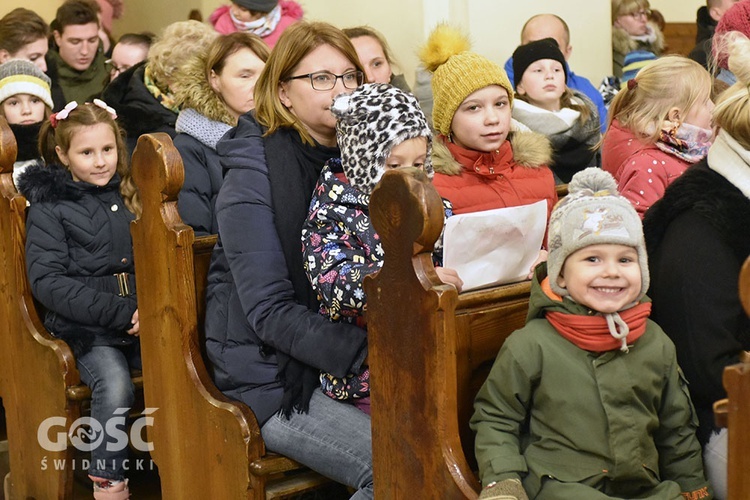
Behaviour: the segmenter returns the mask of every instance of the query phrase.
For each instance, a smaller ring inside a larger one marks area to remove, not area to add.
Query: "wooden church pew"
[[[369,359],[371,374],[371,399],[375,497],[384,499],[421,498],[461,499],[476,498],[479,487],[473,450],[473,436],[468,426],[476,393],[484,381],[503,342],[515,330],[523,326],[528,308],[530,285],[528,281],[460,294],[451,286],[441,283],[434,270],[430,252],[443,227],[443,212],[440,197],[425,175],[411,171],[395,170],[386,173],[371,197],[370,210],[371,219],[382,240],[385,256],[383,268],[376,276],[366,278]]]

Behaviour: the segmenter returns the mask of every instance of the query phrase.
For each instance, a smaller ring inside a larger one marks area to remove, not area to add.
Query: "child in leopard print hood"
[[[336,96],[331,109],[337,120],[337,140],[342,157],[329,160],[323,168],[312,198],[308,217],[303,226],[302,235],[305,271],[321,302],[321,313],[333,321],[345,321],[365,327],[364,316],[366,301],[363,285],[364,277],[377,271],[382,267],[384,254],[378,235],[370,222],[368,205],[372,191],[387,169],[406,167],[419,168],[432,178],[431,150],[432,134],[416,97],[388,84],[364,84],[351,93]],[[340,378],[321,372],[321,388],[330,398],[348,400],[369,414],[369,370],[366,365],[362,373]],[[461,290],[462,283],[455,270],[437,267],[438,277]],[[444,200],[446,218],[452,214],[450,203]]]

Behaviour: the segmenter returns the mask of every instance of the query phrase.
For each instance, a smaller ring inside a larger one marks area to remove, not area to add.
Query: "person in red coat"
[[[529,131],[519,124],[511,124],[511,109],[513,89],[503,68],[479,55],[469,51],[469,42],[463,34],[448,25],[439,25],[419,53],[423,63],[433,73],[432,86],[434,99],[433,124],[437,135],[432,156],[436,172],[433,182],[441,196],[451,201],[457,214],[530,204],[545,199],[548,205],[548,216],[557,200],[553,173],[547,166],[551,159],[551,145],[544,136]]]
[[[292,0],[232,0],[231,4],[218,7],[210,16],[209,21],[216,31],[222,34],[228,34],[239,31],[251,33],[260,36],[270,49],[274,47],[282,32],[289,26],[302,18],[304,13],[302,7],[296,2]]]
[[[691,165],[704,158],[711,143],[713,132],[711,128],[711,78],[708,72],[696,62],[681,56],[667,56],[656,60],[640,71],[612,101],[609,112],[610,124],[602,145],[602,167],[617,179],[619,192],[632,202],[641,219],[650,207],[663,196],[665,189]]]

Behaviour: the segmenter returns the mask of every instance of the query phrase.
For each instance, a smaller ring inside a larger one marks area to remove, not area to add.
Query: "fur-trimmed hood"
[[[42,162],[38,162],[25,169],[18,179],[17,185],[19,191],[31,204],[64,201],[75,201],[81,199],[85,191],[96,190],[109,190],[118,188],[120,179],[116,173],[106,186],[100,187],[84,182],[74,182],[69,171],[58,165],[45,166]]]
[[[213,121],[221,122],[231,126],[237,126],[237,120],[230,112],[218,94],[212,89],[204,72],[207,50],[204,49],[193,57],[174,74],[174,81],[172,85],[177,103],[181,109],[191,108]]]
[[[531,168],[537,168],[541,166],[548,166],[552,160],[552,148],[550,142],[544,135],[529,131],[518,130],[510,133],[508,137],[512,148],[514,162],[521,166]],[[439,137],[433,142],[432,161],[435,172],[447,175],[459,175],[463,169],[462,165],[455,159]]]
[[[657,57],[661,55],[665,46],[665,41],[664,36],[660,29],[653,23],[649,22],[648,25],[655,36],[655,40],[651,43],[634,38],[623,29],[613,26],[612,29],[612,42],[613,52],[625,55],[635,50],[640,49],[647,50],[654,53]]]

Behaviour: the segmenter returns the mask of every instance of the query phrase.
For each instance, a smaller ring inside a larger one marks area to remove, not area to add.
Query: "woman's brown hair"
[[[310,134],[292,112],[282,104],[279,94],[279,86],[290,78],[294,71],[304,57],[319,46],[328,45],[340,51],[351,63],[355,68],[364,74],[364,69],[350,40],[341,30],[328,23],[299,21],[286,29],[277,42],[256,84],[254,94],[256,119],[259,123],[267,128],[266,135],[271,134],[281,127],[294,128],[305,142],[312,145],[314,142]]]

